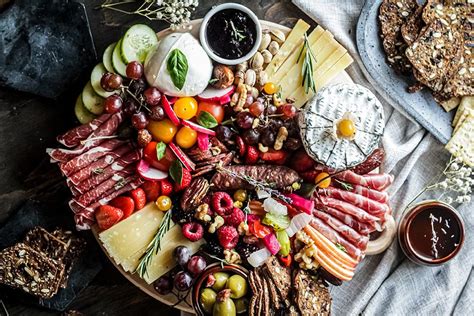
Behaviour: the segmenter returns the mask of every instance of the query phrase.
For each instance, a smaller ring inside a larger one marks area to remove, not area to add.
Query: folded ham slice
[[[106,121],[110,118],[111,114],[103,114],[90,122],[76,127],[57,137],[57,141],[66,147],[71,148],[79,145],[82,140],[86,139],[100,126]]]
[[[389,174],[372,174],[360,175],[348,170],[341,172],[335,174],[334,177],[342,181],[367,187],[378,191],[382,191],[390,186],[393,182],[394,176]]]

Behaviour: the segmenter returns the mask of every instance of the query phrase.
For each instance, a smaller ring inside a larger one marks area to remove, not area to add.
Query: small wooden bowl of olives
[[[250,297],[252,292],[248,283],[248,270],[238,265],[228,265],[216,263],[208,266],[194,284],[193,291],[193,306],[197,315],[202,316],[208,315],[217,316],[233,316],[247,312]]]

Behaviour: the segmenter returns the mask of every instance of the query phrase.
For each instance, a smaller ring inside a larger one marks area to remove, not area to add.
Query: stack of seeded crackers
[[[59,289],[67,287],[67,281],[71,270],[78,256],[85,248],[86,244],[84,240],[73,235],[72,232],[59,229],[49,232],[41,227],[35,227],[27,233],[23,241],[11,247],[5,249],[0,252],[0,283],[16,288],[20,289],[39,298],[47,299],[51,298],[57,293]]]
[[[459,158],[466,164],[474,168],[474,96],[469,96],[467,97],[463,97],[454,119],[453,122],[454,131],[451,139],[446,146],[446,148],[450,153]]]
[[[431,90],[436,101],[441,104],[446,111],[451,111],[459,105],[463,96],[474,96],[474,59],[473,55],[474,33],[474,0],[426,0],[423,5],[418,5],[417,0],[384,0],[379,9],[379,19],[383,44],[389,65],[398,73],[413,75],[417,83],[409,88],[410,93],[426,88]]]
[[[307,271],[298,268],[293,270],[282,265],[277,258],[273,256],[262,266],[251,271],[249,277],[249,283],[253,291],[253,295],[249,303],[249,316],[264,316],[279,315],[302,316],[329,315],[331,307],[331,298],[326,285],[321,278],[311,274]]]

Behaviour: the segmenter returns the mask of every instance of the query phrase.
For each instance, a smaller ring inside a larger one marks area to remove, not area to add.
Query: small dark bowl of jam
[[[463,245],[465,232],[464,223],[459,213],[451,205],[438,201],[431,200],[424,201],[414,206],[403,214],[399,224],[398,235],[399,242],[402,249],[406,256],[412,261],[418,264],[431,266],[435,266],[443,264],[455,257],[459,252]]]
[[[229,65],[235,65],[250,59],[257,51],[261,41],[261,25],[256,15],[249,9],[242,5],[234,3],[225,3],[215,7],[207,13],[202,22],[200,30],[200,38],[201,44],[211,59],[219,63]]]

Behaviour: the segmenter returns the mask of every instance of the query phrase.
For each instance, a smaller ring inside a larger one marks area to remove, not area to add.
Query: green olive
[[[213,274],[216,280],[212,288],[214,290],[217,292],[223,289],[226,285],[228,278],[229,280],[229,276],[227,273],[221,272],[217,272]]]
[[[248,195],[246,190],[240,189],[236,191],[233,196],[235,201],[245,202],[247,199]]]
[[[214,305],[213,310],[213,316],[234,316],[237,314],[236,311],[236,307],[232,299],[228,298],[225,299],[221,301],[218,300]]]
[[[216,292],[209,288],[203,288],[205,289],[201,290],[200,297],[200,302],[202,307],[206,312],[210,314],[212,313],[214,304],[215,304],[217,295]]]
[[[248,290],[247,282],[242,276],[235,274],[237,275],[233,275],[228,279],[226,287],[227,288],[231,290],[231,295],[229,296],[233,299],[238,299],[246,295]]]
[[[248,298],[244,297],[236,300],[234,300],[234,302],[236,308],[237,314],[245,313],[247,310],[249,303]]]

